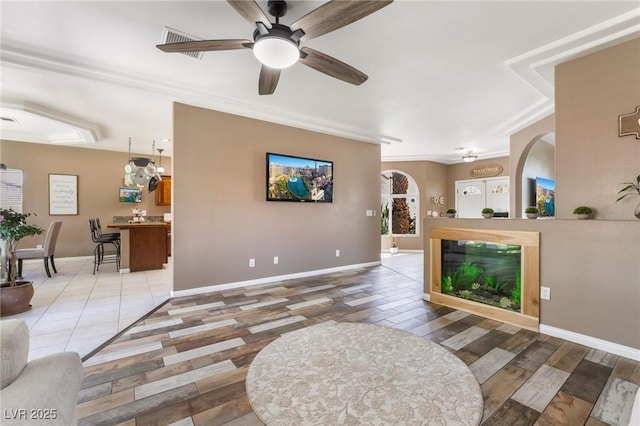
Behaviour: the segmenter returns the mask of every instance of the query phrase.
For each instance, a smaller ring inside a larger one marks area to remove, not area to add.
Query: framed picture
[[[49,174],[49,215],[78,215],[78,175]]]
[[[139,203],[143,202],[142,201],[142,191],[138,188],[133,188],[123,187],[119,189],[119,202]]]

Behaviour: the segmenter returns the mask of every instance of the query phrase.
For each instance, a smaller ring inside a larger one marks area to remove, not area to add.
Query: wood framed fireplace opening
[[[430,302],[443,305],[538,332],[539,330],[539,307],[540,301],[539,232],[465,229],[451,228],[431,228],[430,236]]]

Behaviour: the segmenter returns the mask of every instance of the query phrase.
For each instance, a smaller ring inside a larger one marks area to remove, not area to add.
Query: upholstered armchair
[[[2,416],[0,422],[3,426],[64,425],[73,425],[77,424],[76,407],[79,389],[83,379],[83,369],[81,359],[76,352],[64,352],[50,355],[28,362],[29,346],[29,329],[23,320],[10,319],[0,321],[0,412]]]

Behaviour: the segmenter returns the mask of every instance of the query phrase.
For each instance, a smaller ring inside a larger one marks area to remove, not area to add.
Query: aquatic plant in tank
[[[441,240],[442,264],[441,293],[501,308],[510,311],[521,312],[521,245],[481,242],[449,240]]]

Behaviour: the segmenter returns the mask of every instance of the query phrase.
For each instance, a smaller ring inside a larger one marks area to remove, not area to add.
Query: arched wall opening
[[[555,132],[547,132],[532,139],[523,152],[519,160],[517,171],[521,182],[519,189],[520,205],[522,209],[519,217],[525,217],[522,213],[526,207],[533,206],[538,207],[541,217],[555,217]]]

